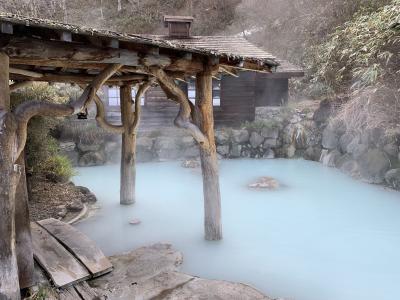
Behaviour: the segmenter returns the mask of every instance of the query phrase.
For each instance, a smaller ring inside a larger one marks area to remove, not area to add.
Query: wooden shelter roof
[[[270,53],[248,41],[245,37],[237,35],[233,36],[192,36],[188,38],[178,38],[170,37],[167,35],[150,35],[142,34],[138,36],[158,41],[166,41],[185,49],[201,49],[212,52],[215,55],[229,55],[246,59],[256,58],[261,60],[270,61],[275,63],[275,67],[271,74],[268,74],[272,77],[301,77],[305,75],[303,69],[287,61],[276,57]]]
[[[221,41],[221,37],[198,37],[188,40],[184,43],[180,40],[172,40],[164,39],[159,36],[143,35],[127,33],[121,33],[108,30],[104,30],[64,23],[56,21],[0,12],[0,20],[3,29],[8,24],[12,24],[45,29],[49,29],[66,32],[76,35],[113,39],[122,42],[141,44],[156,47],[201,54],[208,56],[215,56],[229,60],[238,60],[247,61],[253,63],[264,64],[270,67],[277,66],[278,64],[274,57],[268,53],[260,49],[243,38],[237,37],[226,37]],[[216,47],[218,43],[222,43],[223,47]]]

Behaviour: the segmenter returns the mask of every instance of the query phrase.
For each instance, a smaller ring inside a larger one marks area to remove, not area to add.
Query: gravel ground
[[[55,183],[41,177],[32,177],[30,181],[31,197],[29,203],[30,215],[31,221],[36,221],[48,218],[52,218],[63,219],[63,218],[70,219],[79,214],[79,213],[83,208],[83,203],[92,203],[96,201],[96,198],[87,188],[76,186],[71,182],[65,183]]]

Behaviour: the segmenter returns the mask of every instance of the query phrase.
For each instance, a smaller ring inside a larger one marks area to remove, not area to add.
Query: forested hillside
[[[226,34],[241,34],[253,42],[263,47],[273,54],[304,67],[306,75],[303,80],[292,85],[296,93],[317,98],[332,97],[336,94],[362,92],[367,87],[379,87],[391,99],[389,109],[398,104],[399,72],[399,28],[398,23],[400,19],[400,0],[277,0],[106,0],[91,0],[87,1],[69,0],[11,0],[0,3],[0,9],[4,11],[52,19],[67,22],[134,33],[162,33],[162,16],[166,14],[194,15],[195,19],[193,33],[205,35]]]

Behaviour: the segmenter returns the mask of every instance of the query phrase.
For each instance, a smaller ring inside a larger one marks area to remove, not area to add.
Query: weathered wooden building
[[[304,76],[304,72],[298,67],[286,61],[277,59],[272,55],[262,50],[252,47],[243,37],[233,36],[190,36],[190,25],[193,19],[189,17],[165,16],[164,22],[169,31],[167,35],[141,35],[148,38],[176,43],[188,48],[194,47],[219,52],[228,49],[234,49],[249,56],[265,55],[265,52],[272,59],[280,63],[271,72],[257,73],[244,70],[238,71],[228,70],[213,79],[213,94],[214,118],[216,125],[238,125],[245,121],[253,121],[255,116],[255,108],[265,106],[280,106],[288,103],[289,78]],[[179,108],[176,104],[169,101],[160,86],[147,91],[141,101],[142,109],[142,121],[141,129],[149,129],[174,125],[169,121],[175,116]],[[119,122],[120,118],[118,87],[108,86],[103,88],[103,99],[108,111],[108,119],[112,122]],[[186,78],[178,84],[194,104],[196,94],[195,81],[191,78]]]

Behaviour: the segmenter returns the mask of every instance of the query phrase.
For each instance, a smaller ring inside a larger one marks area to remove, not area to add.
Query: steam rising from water
[[[400,201],[399,193],[355,181],[333,169],[327,169],[316,163],[290,160],[236,160],[221,162],[221,182],[224,240],[220,242],[208,242],[203,239],[203,211],[202,188],[200,171],[181,168],[179,162],[138,164],[137,203],[131,207],[119,206],[119,168],[115,166],[98,167],[79,169],[80,175],[75,178],[75,183],[87,186],[95,192],[102,207],[97,215],[76,226],[94,239],[107,255],[119,253],[156,242],[170,242],[184,254],[183,272],[205,277],[238,281],[251,284],[272,297],[301,300],[396,300],[400,299],[398,280],[400,276],[400,263],[398,256],[400,245]],[[271,176],[287,187],[274,191],[249,190],[246,185],[261,176]],[[128,222],[137,217],[143,222],[139,225],[133,226]]]

